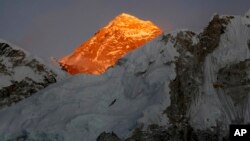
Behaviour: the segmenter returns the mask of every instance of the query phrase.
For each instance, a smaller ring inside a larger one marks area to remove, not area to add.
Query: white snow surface
[[[197,101],[191,107],[190,114],[191,124],[195,127],[199,129],[204,129],[209,128],[216,125],[220,121],[227,123],[226,125],[230,124],[234,118],[235,120],[238,115],[245,117],[245,123],[250,122],[250,95],[246,101],[246,106],[242,109],[235,107],[233,102],[231,98],[222,92],[217,92],[213,86],[213,85],[217,80],[217,73],[219,69],[224,67],[227,65],[238,63],[247,59],[250,59],[250,50],[247,44],[250,39],[250,28],[246,25],[250,23],[250,19],[246,17],[238,16],[234,16],[229,25],[227,26],[225,34],[222,35],[220,40],[219,47],[214,51],[206,57],[204,68],[204,74],[205,78],[201,94]]]
[[[159,37],[142,47],[128,54],[120,60],[121,65],[117,65],[113,68],[111,68],[104,74],[99,76],[89,75],[76,75],[71,77],[66,80],[51,85],[31,97],[24,100],[11,107],[0,110],[0,140],[6,140],[22,134],[24,131],[31,134],[42,133],[58,135],[65,141],[95,141],[97,137],[101,132],[105,131],[109,132],[114,131],[119,137],[126,137],[132,132],[135,127],[141,127],[145,129],[149,124],[167,125],[168,121],[167,116],[162,112],[170,105],[169,84],[175,77],[175,65],[167,62],[173,62],[178,54],[175,48],[170,44],[165,45],[165,43],[158,40],[162,39]],[[110,106],[113,101],[115,103]]]
[[[0,73],[0,89],[4,87],[6,87],[12,84],[11,80],[12,81],[20,81],[24,79],[26,77],[28,77],[37,82],[42,82],[44,78],[43,79],[43,75],[36,73],[32,70],[32,68],[25,66],[14,67],[12,62],[11,62],[9,57],[1,56],[0,55],[0,60],[2,60],[2,63],[5,65],[8,72],[11,72],[11,75],[6,75],[2,73]],[[33,59],[37,60],[38,61],[42,64],[45,64],[47,69],[49,69],[53,71],[53,72],[57,74],[57,81],[63,80],[63,79],[67,77],[67,74],[61,70],[58,66],[55,66],[51,65],[51,63],[43,61],[43,60],[38,57],[35,56],[30,54],[29,52],[19,47],[14,44],[2,39],[0,39],[0,43],[4,43],[8,44],[11,48],[15,50],[19,50],[25,53],[25,60],[30,61]]]

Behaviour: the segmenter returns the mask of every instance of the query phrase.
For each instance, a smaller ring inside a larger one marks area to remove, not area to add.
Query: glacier
[[[122,137],[127,137],[132,130],[138,126],[146,126],[150,124],[155,124],[166,125],[168,121],[162,112],[170,103],[168,92],[169,92],[169,82],[175,78],[175,64],[164,64],[173,61],[178,54],[176,50],[170,45],[164,45],[164,42],[160,42],[161,38],[159,37],[145,46],[135,51],[130,53],[120,60],[114,68],[110,68],[106,73],[100,76],[86,75],[76,75],[63,81],[50,86],[46,89],[39,92],[35,95],[22,101],[15,106],[4,109],[0,112],[0,136],[7,139],[10,137],[17,136],[25,131],[30,133],[43,132],[62,135],[64,139],[69,141],[73,139],[76,141],[81,140],[94,141],[101,132],[106,131],[113,131]],[[116,102],[111,106],[108,105],[116,98]]]

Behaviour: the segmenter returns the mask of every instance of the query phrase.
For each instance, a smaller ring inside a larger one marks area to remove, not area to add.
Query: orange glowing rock
[[[130,51],[139,47],[162,33],[161,29],[156,26],[150,21],[144,21],[137,18],[133,16],[124,13],[119,15],[106,26],[101,29],[90,39],[84,43],[71,54],[63,58],[59,62],[63,69],[67,71],[72,74],[82,73],[95,74],[100,74],[106,71],[107,68],[113,65],[123,56]]]

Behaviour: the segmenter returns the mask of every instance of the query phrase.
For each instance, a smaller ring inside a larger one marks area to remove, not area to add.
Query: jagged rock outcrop
[[[36,92],[46,87],[51,84],[56,82],[56,78],[57,76],[52,70],[47,67],[37,59],[31,56],[26,52],[19,48],[18,48],[11,44],[1,40],[0,43],[0,108],[5,106],[9,106],[22,100],[30,96]]]
[[[122,141],[116,134],[112,132],[113,133],[108,133],[104,132],[102,133],[98,136],[97,141]]]

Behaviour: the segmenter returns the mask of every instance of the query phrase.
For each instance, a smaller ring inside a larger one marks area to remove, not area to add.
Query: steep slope
[[[76,141],[84,140],[89,141],[94,141],[101,132],[106,131],[113,131],[124,137],[128,136],[131,131],[136,127],[142,127],[152,123],[163,125],[167,124],[167,117],[161,113],[169,104],[168,86],[170,81],[175,78],[174,65],[170,63],[174,61],[174,56],[177,56],[177,53],[173,47],[164,45],[164,42],[161,42],[159,37],[152,42],[121,59],[115,67],[108,70],[108,72],[101,76],[83,75],[76,75],[62,82],[60,82],[37,94],[19,103],[15,106],[1,110],[0,116],[0,136],[7,139],[8,138],[21,135],[26,132],[31,134],[36,137],[42,134],[51,135],[52,137],[57,136],[69,141],[73,139]]]
[[[141,141],[153,141],[172,140],[177,141],[188,140],[192,141],[201,140],[213,141],[228,140],[228,124],[233,123],[250,123],[250,100],[249,96],[250,68],[249,64],[250,54],[250,17],[249,12],[244,16],[221,16],[215,15],[203,32],[199,34],[185,30],[167,34],[152,41],[143,47],[131,52],[117,62],[115,66],[102,75],[98,76],[84,75],[76,75],[64,81],[60,82],[13,106],[0,110],[0,139],[4,140],[11,139],[36,140],[43,139],[73,141],[95,141],[98,137],[98,141],[112,140]],[[115,133],[101,133],[105,131]]]
[[[250,55],[250,47],[249,43],[250,37],[250,26],[249,12],[244,16],[221,16],[215,15],[203,32],[198,35],[198,40],[193,41],[191,37],[196,35],[190,31],[178,32],[176,36],[169,34],[163,37],[166,42],[173,42],[180,55],[175,63],[176,67],[176,79],[170,83],[171,106],[167,107],[165,112],[168,116],[171,125],[167,129],[160,126],[156,126],[150,127],[146,130],[137,129],[126,141],[130,141],[134,140],[141,141],[176,140],[174,141],[190,140],[213,141],[228,140],[229,124],[235,123],[238,124],[245,124],[250,122],[250,109],[249,105],[250,101],[249,97],[250,71],[249,61]]]
[[[25,98],[30,96],[36,92],[46,87],[51,84],[56,82],[57,76],[53,71],[42,63],[41,60],[31,56],[31,55],[22,49],[17,47],[14,45],[3,40],[0,40],[0,108],[5,106],[9,106]]]
[[[94,36],[84,43],[79,47],[71,54],[65,57],[60,60],[60,65],[71,74],[85,73],[92,74],[100,74],[105,72],[107,68],[114,65],[117,61],[119,59],[127,53],[139,47],[158,36],[162,33],[161,29],[155,25],[150,21],[145,21],[137,18],[131,15],[123,13],[116,17],[111,21],[104,27],[99,30]]]

